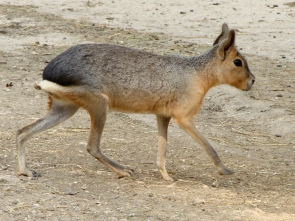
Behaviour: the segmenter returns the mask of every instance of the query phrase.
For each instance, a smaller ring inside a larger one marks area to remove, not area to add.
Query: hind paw
[[[134,172],[134,170],[133,169],[125,168],[124,169],[117,172],[118,176],[119,179],[125,177],[130,177]]]
[[[18,176],[22,176],[35,177],[41,177],[41,174],[33,170],[31,170],[27,169],[23,171],[19,171],[17,174]]]

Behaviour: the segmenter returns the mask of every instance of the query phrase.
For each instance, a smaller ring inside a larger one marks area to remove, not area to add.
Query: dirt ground
[[[243,29],[238,29],[237,36],[240,52],[246,56],[251,70],[256,77],[256,81],[252,90],[246,93],[227,86],[214,87],[207,95],[200,112],[195,119],[197,126],[213,145],[227,167],[236,172],[230,176],[220,176],[202,148],[190,137],[172,122],[169,128],[169,146],[167,156],[167,171],[178,180],[170,183],[162,180],[155,164],[157,148],[157,131],[155,117],[146,115],[131,115],[120,113],[109,113],[103,136],[102,147],[105,154],[116,161],[135,170],[134,177],[118,179],[116,175],[88,154],[85,148],[87,141],[90,121],[87,113],[82,110],[66,122],[31,138],[26,145],[26,154],[29,167],[41,173],[42,177],[36,179],[16,176],[17,161],[16,157],[15,134],[17,129],[45,115],[47,107],[47,95],[34,89],[32,84],[41,80],[43,69],[50,60],[72,45],[89,42],[119,44],[162,54],[196,55],[206,51],[220,32],[222,20],[205,19],[200,23],[198,36],[192,39],[191,34],[178,35],[171,31],[152,28],[145,30],[132,26],[116,23],[116,17],[104,15],[105,20],[92,21],[83,7],[90,11],[97,7],[107,7],[103,2],[85,1],[79,7],[79,17],[74,16],[76,9],[63,4],[55,10],[65,12],[65,17],[58,13],[52,14],[52,7],[39,6],[7,4],[3,0],[0,9],[0,184],[0,221],[21,220],[210,220],[274,220],[295,220],[295,180],[294,176],[295,160],[295,60],[294,31],[290,22],[295,20],[294,3],[283,5],[264,5],[265,9],[277,16],[284,16],[285,19],[270,21],[266,18],[259,23],[268,23],[268,28],[280,20],[281,34],[264,31],[259,32],[254,20]],[[209,3],[208,10],[214,7],[226,7],[224,1]],[[183,17],[196,9],[184,11],[180,8],[178,14]],[[250,24],[256,27],[255,33],[251,33]],[[228,21],[230,27],[237,25],[237,20],[232,24]],[[276,40],[281,38],[286,39],[283,43]],[[163,27],[171,27],[168,22]],[[258,48],[263,48],[260,54]]]

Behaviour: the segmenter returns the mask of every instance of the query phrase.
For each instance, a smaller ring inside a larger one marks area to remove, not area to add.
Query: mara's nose
[[[256,79],[252,79],[252,86],[254,84],[255,80]]]

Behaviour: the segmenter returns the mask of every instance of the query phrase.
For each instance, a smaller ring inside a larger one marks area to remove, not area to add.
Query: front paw
[[[234,173],[234,172],[226,168],[222,168],[218,169],[219,174],[222,175],[230,175]]]

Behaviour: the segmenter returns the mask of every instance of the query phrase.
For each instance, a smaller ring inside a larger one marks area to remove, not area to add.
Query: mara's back
[[[173,55],[159,55],[144,51],[120,46],[104,44],[85,44],[72,47],[55,58],[45,67],[43,74],[43,80],[48,80],[63,86],[80,85],[87,84],[90,86],[93,81],[98,83],[106,76],[111,76],[122,83],[126,82],[131,83],[138,80],[152,80],[156,76],[163,75],[164,78],[179,77],[178,74],[182,74],[191,65],[188,59],[185,57]]]

